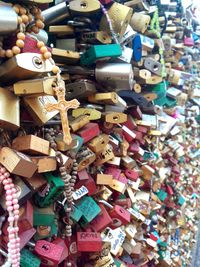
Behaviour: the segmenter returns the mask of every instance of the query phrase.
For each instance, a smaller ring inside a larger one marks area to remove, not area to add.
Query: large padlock
[[[100,251],[101,251],[102,247],[102,241],[100,233],[94,232],[77,232],[77,245],[78,251],[83,252],[90,252],[95,251],[93,252]]]

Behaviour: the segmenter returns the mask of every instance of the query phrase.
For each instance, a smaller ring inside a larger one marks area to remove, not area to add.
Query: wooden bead
[[[38,27],[34,25],[34,26],[31,27],[32,32],[34,32],[36,34],[40,33],[39,32],[39,28]]]
[[[37,20],[41,20],[43,22],[44,21],[44,17],[40,14],[39,13],[35,15],[35,19]]]
[[[5,50],[4,49],[0,49],[0,57],[5,57]]]
[[[55,66],[52,68],[52,72],[55,74],[59,73],[60,69],[58,66]]]
[[[24,41],[19,39],[19,40],[16,41],[16,46],[20,47],[18,48],[23,48],[24,46]]]
[[[39,9],[37,7],[33,7],[31,10],[31,13],[35,15],[38,13]]]
[[[19,15],[18,17],[17,21],[18,19],[18,24],[21,24],[23,22],[21,17]]]
[[[33,19],[32,13],[31,15],[29,12],[28,17],[29,22],[31,22]]]
[[[21,40],[25,40],[26,37],[24,33],[20,32],[17,34],[17,38]]]
[[[39,19],[37,20],[36,20],[35,24],[39,29],[43,29],[44,27],[44,23]]]
[[[22,15],[25,15],[27,12],[25,8],[24,7],[20,7],[19,9],[19,13]]]
[[[40,48],[44,46],[45,46],[44,42],[40,41],[37,42],[37,47]]]
[[[20,54],[21,50],[18,46],[13,46],[12,51],[15,55]]]
[[[24,14],[24,15],[21,16],[22,20],[23,23],[26,24],[30,21],[29,20],[28,16]]]
[[[5,53],[6,57],[10,58],[14,56],[13,51],[10,49],[8,49],[8,51],[7,49]]]
[[[20,6],[18,5],[14,5],[13,8],[17,14],[19,14],[20,8]]]
[[[48,59],[51,58],[51,53],[48,51],[43,54],[44,59]]]

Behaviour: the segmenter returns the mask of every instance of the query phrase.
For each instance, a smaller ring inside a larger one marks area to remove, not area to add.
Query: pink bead
[[[8,184],[4,186],[4,188],[6,191],[11,189],[10,184],[9,186]]]
[[[1,182],[5,179],[4,175],[0,175],[0,180]]]
[[[16,194],[16,190],[13,186],[12,191],[13,192],[11,193]]]
[[[12,184],[10,184],[11,188],[14,188],[14,184],[10,183]]]
[[[4,179],[2,183],[4,184],[2,185],[8,185],[10,183],[6,180],[8,179]],[[11,186],[11,185],[10,184],[10,186]]]
[[[11,206],[12,205],[12,201],[6,201],[6,206]]]
[[[15,228],[14,226],[14,231],[15,233],[19,231],[19,227],[17,225]],[[19,240],[20,242],[20,239]]]
[[[8,208],[7,206],[7,211],[9,212],[13,211],[13,206],[9,206]]]
[[[8,216],[8,222],[14,222],[14,216],[10,216],[9,218]]]
[[[15,233],[15,229],[12,227],[8,227],[8,232],[11,233]]]
[[[7,172],[5,172],[4,175],[7,179],[8,178],[10,177],[10,174]]]
[[[10,189],[6,191],[7,196],[8,195],[11,195],[12,193],[12,189],[11,191]]]
[[[17,220],[19,220],[19,215],[14,215],[14,219]]]
[[[13,205],[17,207],[18,205],[18,208],[15,209],[19,209],[18,201],[16,198],[12,200]]]
[[[15,238],[15,234],[13,233],[9,233],[9,239],[14,239]]]
[[[11,201],[12,200],[12,196],[11,195],[7,195],[6,197],[6,201]]]
[[[11,244],[10,247],[12,250],[16,248],[17,247],[13,244]]]
[[[19,205],[18,204],[14,204],[13,208],[14,206],[14,210],[18,210],[19,209]]]
[[[18,236],[16,239],[17,243],[20,243],[20,238]]]
[[[14,215],[19,215],[19,210],[14,210]]]
[[[0,172],[3,173],[7,172],[6,171],[6,169],[2,167],[1,169],[0,167]]]
[[[16,242],[16,239],[14,238],[15,239],[10,239],[10,244],[14,244],[15,246]]]
[[[17,199],[17,197],[16,193],[12,193],[12,195],[13,199]]]

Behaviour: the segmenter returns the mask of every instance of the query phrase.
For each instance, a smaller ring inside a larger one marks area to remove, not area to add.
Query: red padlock
[[[75,189],[77,189],[82,188],[80,187],[84,185],[88,190],[88,196],[94,195],[96,193],[97,189],[96,184],[93,178],[89,175],[89,179],[85,180],[80,180],[80,181],[76,183]]]
[[[62,246],[55,244],[52,243],[45,240],[40,240],[36,242],[36,247],[35,245],[34,252],[40,257],[42,264],[42,266],[52,266],[56,267],[60,261],[61,260],[64,249]]]
[[[167,193],[170,195],[174,195],[174,194],[173,190],[171,186],[167,185],[166,188]]]
[[[59,246],[63,247],[63,252],[59,263],[60,263],[66,259],[69,255],[69,253],[68,249],[64,240],[59,237],[57,237],[52,243],[57,245],[61,245]]]
[[[133,117],[134,118],[138,119],[139,120],[143,119],[142,118],[142,112],[139,106],[134,106],[136,107],[131,107],[133,108],[129,109],[129,115],[130,113]]]
[[[88,180],[90,178],[88,172],[87,174],[87,170],[85,169],[82,170],[77,173],[79,180]]]
[[[100,233],[92,232],[77,232],[77,247],[79,252],[94,252],[101,251],[102,249],[102,241]]]
[[[130,198],[127,198],[123,199],[117,199],[115,202],[115,204],[119,205],[125,209],[131,208],[132,204],[131,199]]]
[[[113,221],[111,225],[110,224],[110,228],[115,229],[123,225],[125,225],[129,223],[131,218],[130,213],[122,207],[118,205],[115,205],[111,211],[110,210],[109,214],[111,217]]]
[[[125,184],[129,183],[128,182],[128,181],[124,173],[119,174],[121,175],[115,180],[117,180]]]
[[[126,122],[122,124],[131,130],[133,130],[137,128],[137,126],[135,122],[131,116],[129,115],[128,114],[128,118]]]
[[[127,178],[135,182],[136,182],[139,177],[138,171],[137,173],[136,171],[127,169],[126,171],[125,169],[125,174]]]
[[[82,129],[77,132],[77,134],[83,138],[84,142],[85,143],[86,143],[91,140],[95,137],[99,135],[100,133],[99,125],[96,123],[89,123],[82,128]]]
[[[131,142],[130,147],[129,145],[128,151],[134,153],[138,153],[140,148],[140,145],[138,141],[137,140],[133,140],[135,141]]]
[[[136,130],[144,134],[148,134],[147,133],[149,130],[149,128],[144,126],[138,125]]]
[[[87,229],[90,228],[94,231],[96,232],[100,232],[106,228],[106,227],[112,223],[112,220],[106,209],[103,204],[99,204],[99,206],[101,209],[101,213],[93,220],[92,221],[88,226]]]
[[[107,169],[106,167],[105,174],[108,174],[113,176],[114,177],[112,178],[117,180],[119,177],[121,173],[121,169],[120,169],[113,167],[108,167]]]

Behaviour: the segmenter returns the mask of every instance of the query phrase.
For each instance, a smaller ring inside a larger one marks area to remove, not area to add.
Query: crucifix
[[[65,90],[64,81],[62,81],[58,84],[59,85],[54,87],[54,90],[57,97],[58,102],[57,104],[53,104],[49,103],[45,105],[46,110],[49,112],[57,110],[60,112],[61,121],[62,125],[63,135],[63,141],[68,145],[72,142],[72,138],[70,134],[69,124],[68,120],[67,111],[70,109],[74,109],[78,108],[80,104],[78,100],[76,99],[74,99],[70,101],[66,101],[65,98]]]

